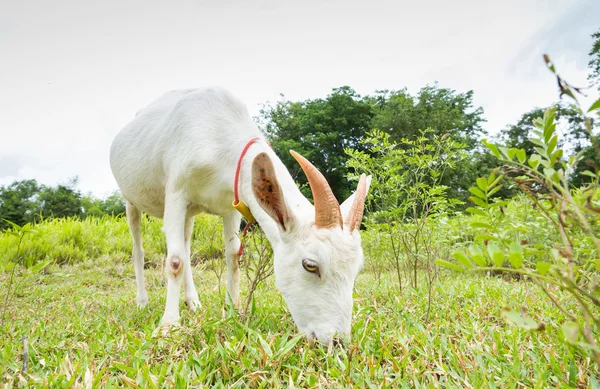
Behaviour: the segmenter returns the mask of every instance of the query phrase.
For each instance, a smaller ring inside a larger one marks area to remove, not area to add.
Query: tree
[[[402,140],[414,141],[421,136],[421,131],[427,129],[427,137],[441,137],[447,134],[454,141],[465,145],[470,152],[470,158],[465,159],[456,165],[445,170],[439,182],[448,188],[447,193],[450,198],[466,201],[470,194],[468,189],[473,181],[482,174],[489,174],[497,164],[487,151],[479,148],[479,139],[485,132],[481,126],[485,121],[482,108],[473,106],[473,90],[462,94],[447,88],[441,88],[435,84],[425,86],[414,96],[410,95],[406,89],[391,91],[385,90],[376,92],[375,96],[367,98],[374,107],[375,115],[371,124],[372,128],[379,129],[389,134],[392,141],[398,143],[401,148],[408,144]]]
[[[346,178],[348,173],[346,149],[366,151],[361,141],[369,130],[378,129],[390,134],[390,140],[401,145],[403,139],[414,141],[421,135],[421,130],[428,130],[428,136],[443,136],[447,134],[455,141],[465,144],[472,152],[472,158],[453,170],[447,171],[442,183],[449,186],[450,195],[463,200],[467,198],[469,183],[481,174],[480,167],[488,173],[491,168],[485,164],[492,160],[486,157],[486,152],[479,149],[479,137],[485,133],[481,126],[484,121],[482,108],[473,106],[473,92],[459,93],[451,89],[440,88],[435,84],[421,89],[416,96],[410,95],[406,89],[377,91],[374,95],[362,97],[348,86],[333,89],[332,93],[324,99],[317,99],[298,102],[282,101],[273,106],[266,106],[261,110],[263,127],[274,149],[291,172],[300,173],[299,168],[287,151],[292,148],[304,155],[322,171],[339,200],[345,199],[353,188]],[[304,185],[307,179],[301,174],[296,174],[296,179]],[[305,195],[310,196],[309,191],[304,191]]]
[[[447,88],[439,88],[437,84],[424,86],[414,98],[405,89],[394,91],[378,91],[375,96],[369,99],[375,108],[375,116],[372,121],[372,127],[389,133],[393,141],[398,141],[403,138],[414,141],[420,134],[420,130],[431,129],[431,135],[443,136],[448,133],[454,141],[463,143],[472,149],[479,145],[479,139],[485,132],[481,126],[484,121],[482,108],[473,106],[473,90],[462,94]]]
[[[28,180],[16,181],[9,186],[0,188],[0,230],[7,229],[10,225],[4,220],[7,220],[21,226],[29,222],[34,221],[38,207],[37,197],[39,196],[40,186],[35,179]]]
[[[99,199],[94,197],[90,194],[82,198],[83,213],[85,217],[94,216],[98,217],[105,215],[117,216],[125,213],[125,203],[117,190],[104,199]]]
[[[67,185],[62,185],[60,184],[55,187],[49,187],[45,186],[41,188],[39,195],[39,200],[40,213],[44,218],[51,217],[56,218],[76,216],[78,217],[83,216],[83,208],[82,204],[81,193],[75,189],[79,179],[76,177],[71,179]]]
[[[355,186],[347,180],[347,172],[345,148],[364,150],[364,146],[360,142],[370,128],[373,113],[371,104],[365,101],[349,86],[332,89],[334,91],[324,99],[316,99],[297,102],[281,101],[273,106],[266,106],[261,110],[264,130],[270,141],[272,147],[290,171],[294,173],[298,182],[306,186],[307,182],[298,165],[289,152],[290,148],[297,151],[313,163],[323,174],[340,202],[350,195]],[[310,190],[303,189],[304,194],[310,196]]]
[[[596,85],[600,92],[600,29],[591,36],[594,40],[592,47],[589,53],[590,59],[588,65],[590,69],[590,73],[588,77],[591,83]]]

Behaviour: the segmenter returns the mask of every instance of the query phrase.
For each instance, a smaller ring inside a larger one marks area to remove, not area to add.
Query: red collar
[[[240,171],[243,158],[247,152],[250,146],[255,142],[260,140],[262,138],[256,137],[251,139],[246,143],[246,144],[241,153],[239,157],[236,169],[234,181],[234,204],[238,204],[239,202],[239,197],[238,188]]]
[[[239,201],[239,193],[238,189],[239,183],[239,177],[243,158],[247,152],[250,146],[255,142],[262,139],[258,137],[256,137],[251,139],[247,142],[240,155],[238,161],[234,178],[234,196],[233,207],[239,212],[246,218],[247,222],[242,234],[242,239],[246,234],[248,229],[255,221],[254,217],[250,211],[244,203]],[[243,252],[243,248],[241,240],[240,242],[240,246],[238,251],[238,255],[241,255]],[[265,140],[266,143],[270,146],[269,142]]]

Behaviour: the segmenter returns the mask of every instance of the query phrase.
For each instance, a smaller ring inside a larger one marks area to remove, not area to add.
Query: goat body
[[[222,216],[228,269],[227,288],[228,299],[237,307],[239,300],[238,233],[241,217],[232,206],[234,177],[240,152],[249,140],[255,137],[265,139],[253,122],[245,106],[227,91],[219,88],[170,91],[140,111],[130,123],[117,134],[109,151],[111,168],[126,203],[128,221],[133,240],[133,257],[136,276],[138,306],[146,306],[148,299],[144,284],[143,270],[144,258],[141,236],[141,212],[164,219],[164,230],[167,241],[166,271],[167,275],[167,298],[162,323],[169,324],[179,320],[179,295],[183,282],[186,302],[193,311],[200,305],[193,281],[190,263],[190,240],[195,215],[204,212]],[[334,220],[325,229],[317,216],[328,206],[331,210],[323,219],[341,212],[352,212],[343,221],[360,218],[369,181],[363,179],[363,188],[339,207],[324,178],[315,186],[322,191],[329,189],[327,205],[315,208],[301,193],[281,161],[263,140],[252,144],[242,162],[240,174],[239,194],[265,232],[274,249],[276,282],[285,299],[300,330],[325,342],[335,333],[348,334],[350,325],[353,283],[363,260],[358,229],[355,222],[350,226]],[[312,165],[302,165],[308,177]],[[311,269],[319,268],[318,274]]]

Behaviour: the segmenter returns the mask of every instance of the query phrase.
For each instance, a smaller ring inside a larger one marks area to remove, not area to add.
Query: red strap
[[[234,180],[234,198],[236,205],[239,201],[239,197],[238,188],[240,171],[243,158],[247,152],[250,146],[255,142],[261,140],[258,136],[249,140],[243,149],[238,160]],[[247,223],[242,233],[242,237],[245,237],[249,227],[250,227],[251,223]],[[240,242],[240,246],[238,251],[238,255],[242,255],[243,249],[242,242]],[[266,143],[270,146],[269,142],[265,140]]]
[[[238,160],[234,181],[234,199],[236,203],[239,202],[238,189],[239,176],[241,167],[242,160],[246,153],[249,148],[252,144],[260,139],[259,137],[255,137],[248,141],[244,148],[243,149]]]

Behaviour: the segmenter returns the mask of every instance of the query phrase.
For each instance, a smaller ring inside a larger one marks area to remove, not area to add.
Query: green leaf
[[[544,114],[543,123],[544,121],[544,134],[545,142],[547,143],[550,139],[553,133],[554,129],[553,123],[555,118],[554,109],[548,109]]]
[[[475,228],[491,228],[491,227],[488,223],[482,222],[474,222],[470,223],[470,225]]]
[[[444,260],[438,259],[434,261],[436,262],[435,263],[441,266],[457,271],[461,272],[465,269],[455,264]]]
[[[499,191],[502,187],[501,185],[499,186],[497,186],[488,192],[488,197],[491,197],[492,196]]]
[[[503,309],[501,314],[507,321],[511,322],[519,327],[529,331],[542,329],[543,325],[538,324],[536,321],[529,317],[524,316],[517,312],[507,309]]]
[[[471,268],[471,264],[468,258],[463,252],[455,251],[452,255],[454,258],[458,260],[461,264],[467,268]]]
[[[525,163],[526,159],[527,159],[527,155],[525,151],[526,150],[520,149],[519,148],[516,152],[517,157],[520,162],[521,163]]]
[[[541,275],[546,275],[549,270],[551,266],[551,264],[546,262],[537,262],[536,264],[536,268],[537,272]]]
[[[596,174],[588,170],[586,170],[580,174],[585,175],[591,177],[595,179],[597,176]]]
[[[518,269],[522,266],[524,258],[522,248],[520,244],[516,242],[512,242],[510,247],[509,256],[509,260],[511,264],[514,268]]]
[[[30,271],[34,273],[38,272],[42,270],[53,262],[51,261],[53,260],[49,260],[44,262],[39,263],[34,266],[30,268]]]
[[[473,260],[478,266],[483,267],[487,265],[487,262],[481,250],[478,246],[472,244],[469,248],[470,255]]]
[[[548,145],[547,150],[547,154],[550,155],[552,154],[558,142],[558,136],[556,135],[554,135],[551,139]]]
[[[485,217],[489,216],[482,210],[477,208],[470,207],[466,209],[466,211],[472,214],[481,216]]]
[[[499,175],[495,180],[488,184],[488,190],[489,190],[497,185],[502,180],[503,176],[504,175]],[[489,194],[488,195],[489,197]]]
[[[548,127],[544,129],[544,138],[546,143],[548,143],[550,140],[555,131],[554,132],[556,125],[557,124],[553,123],[548,126]]]
[[[500,153],[497,146],[495,144],[489,143],[484,139],[483,142],[484,145],[491,151],[493,155],[500,159],[501,157]]]
[[[556,174],[556,170],[552,168],[544,168],[543,171],[545,176],[549,178],[551,178]]]
[[[552,154],[550,164],[553,166],[561,157],[562,159],[563,153],[564,153],[562,149],[558,149]]]
[[[508,148],[500,146],[499,149],[502,154],[505,158],[510,160],[511,158],[509,157]]]
[[[483,191],[476,187],[470,187],[469,190],[472,194],[482,199],[486,199],[487,197]]]
[[[579,338],[580,330],[579,326],[576,322],[572,321],[566,321],[561,327],[561,329],[565,338],[568,342],[573,343],[577,342],[578,338]]]
[[[475,235],[473,240],[475,241],[473,242],[482,242],[486,241],[497,240],[497,238],[492,235],[484,233],[476,235]]]
[[[471,197],[467,198],[477,205],[481,206],[482,207],[487,207],[486,203],[484,201],[477,197],[469,196]]]
[[[496,176],[493,171],[492,171],[489,176],[487,180],[488,188],[491,187],[493,182],[495,181],[496,177]]]
[[[545,158],[547,158],[547,156],[545,146],[543,147],[534,147],[534,150],[541,156]]]
[[[535,138],[533,138],[529,139],[530,142],[540,147],[545,148],[545,144],[540,140]]]
[[[476,181],[478,187],[483,191],[487,191],[488,186],[487,184],[487,180],[483,177],[479,177]]]
[[[297,335],[286,342],[285,346],[281,349],[277,351],[277,356],[281,356],[287,353],[297,344],[300,339],[302,339],[302,336],[303,335],[299,334]]]
[[[538,117],[533,122],[534,125],[538,128],[543,128],[544,124],[544,123],[542,119]]]
[[[536,169],[539,165],[541,158],[539,155],[535,154],[531,156],[528,161],[529,166],[533,168],[534,169]]]
[[[501,267],[502,266],[504,262],[505,256],[498,244],[494,242],[490,242],[487,247],[487,250],[489,255],[493,262],[497,267]]]
[[[599,99],[595,101],[587,111],[588,113],[595,110],[599,110],[600,108],[600,99]]]

